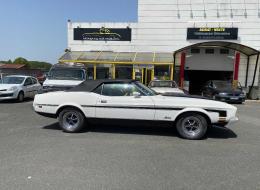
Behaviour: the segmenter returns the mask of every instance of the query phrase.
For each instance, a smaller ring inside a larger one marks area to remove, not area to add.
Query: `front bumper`
[[[238,117],[234,117],[230,119],[228,120],[230,121],[226,121],[215,123],[213,123],[212,126],[222,127],[227,128],[229,128],[231,125],[239,120]]]
[[[16,99],[17,97],[17,93],[12,91],[7,91],[3,92],[0,92],[0,100],[7,100]]]
[[[245,102],[245,97],[239,96],[215,96],[215,100],[226,102],[228,102],[233,103],[231,102],[236,103],[240,103]]]

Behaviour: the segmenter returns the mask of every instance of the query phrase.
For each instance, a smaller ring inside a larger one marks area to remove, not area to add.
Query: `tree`
[[[16,58],[13,62],[13,64],[23,64],[29,67],[30,67],[30,64],[25,58],[20,57]]]
[[[51,68],[52,64],[45,62],[33,61],[29,61],[30,65],[30,68],[35,69],[40,69],[49,70]]]

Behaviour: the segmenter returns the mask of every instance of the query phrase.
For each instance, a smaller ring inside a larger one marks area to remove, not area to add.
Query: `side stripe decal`
[[[166,110],[181,110],[185,108],[179,108],[175,107],[177,108],[171,107],[159,107],[143,106],[100,106],[86,105],[82,105],[80,106],[87,108],[85,107],[100,108],[107,108],[111,109],[109,108],[120,109],[151,109]]]

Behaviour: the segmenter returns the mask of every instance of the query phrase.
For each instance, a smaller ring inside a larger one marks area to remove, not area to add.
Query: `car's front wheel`
[[[182,114],[184,115],[180,116],[176,123],[176,127],[179,134],[182,138],[193,140],[197,140],[203,138],[205,135],[207,131],[208,125],[208,123],[205,117],[199,114],[195,113],[189,113],[185,114]]]
[[[24,100],[24,94],[21,90],[21,93],[20,91],[17,97],[17,101],[19,102],[23,102]]]
[[[79,132],[83,129],[85,122],[85,118],[81,111],[78,110],[74,108],[66,108],[60,112],[59,115],[59,124],[61,128],[64,132],[73,133]]]

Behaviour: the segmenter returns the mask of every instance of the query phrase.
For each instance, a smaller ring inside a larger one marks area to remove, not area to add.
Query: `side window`
[[[94,93],[99,94],[101,95],[102,91],[103,84],[99,86],[94,90],[93,91]]]
[[[104,84],[103,86],[102,95],[109,96],[133,96],[134,91],[135,92],[138,92],[142,94],[138,88],[134,85],[133,84],[121,83],[116,83],[112,84]]]
[[[32,82],[32,84],[37,84],[37,80],[35,78],[31,78]]]
[[[32,85],[32,81],[31,78],[27,78],[24,83],[24,86]]]

